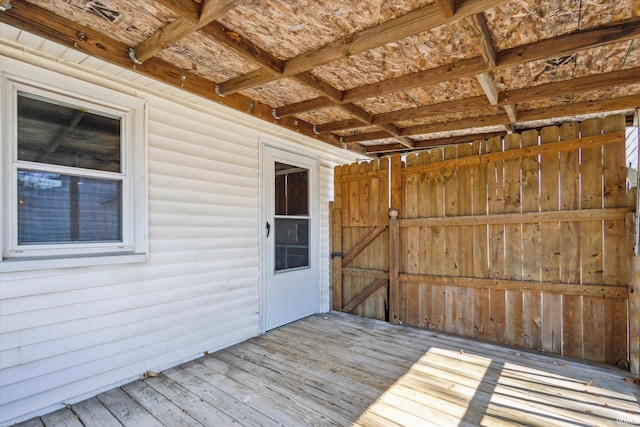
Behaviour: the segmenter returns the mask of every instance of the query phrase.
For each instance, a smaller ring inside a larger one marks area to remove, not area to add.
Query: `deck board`
[[[364,426],[368,427],[450,425],[464,426],[545,425],[640,425],[640,386],[625,381],[629,373],[614,367],[479,341],[428,330],[395,325],[347,314],[333,312],[306,318],[229,348],[205,356],[151,377],[133,382],[56,412],[21,424],[46,427],[63,425],[184,426]]]

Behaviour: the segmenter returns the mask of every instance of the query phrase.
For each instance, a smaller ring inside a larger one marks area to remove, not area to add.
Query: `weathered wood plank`
[[[13,427],[45,427],[40,418],[32,418],[32,419],[22,422],[13,425]]]
[[[415,173],[462,165],[468,165],[494,163],[510,159],[532,157],[583,148],[601,147],[603,145],[624,141],[626,137],[624,132],[614,132],[601,135],[596,135],[584,137],[579,137],[569,140],[558,141],[534,147],[528,147],[514,150],[500,151],[501,152],[488,150],[487,153],[479,157],[470,157],[448,160],[440,165],[417,165],[405,169],[405,173]],[[492,137],[487,141],[492,141]]]
[[[636,256],[631,256],[629,262],[629,321],[630,343],[629,354],[630,352],[630,370],[632,374],[640,377],[640,257]],[[610,355],[608,353],[608,363],[616,361],[609,359]],[[608,348],[612,347],[608,341],[607,346]]]
[[[443,200],[445,217],[454,217],[458,215],[458,171],[456,166],[450,166],[439,171],[443,179],[444,198]],[[445,255],[444,274],[451,277],[459,276],[459,229],[456,227],[448,227],[444,229],[444,245]],[[444,327],[445,332],[458,332],[458,324],[461,318],[462,307],[457,289],[446,285],[444,291],[445,298],[444,307],[445,320]],[[457,146],[449,146],[444,148],[444,160],[457,159]]]
[[[83,427],[83,425],[78,419],[76,415],[68,408],[64,408],[49,414],[42,416],[41,419],[45,426],[76,427]]]
[[[241,401],[221,392],[221,390],[186,370],[179,368],[174,368],[163,372],[167,377],[191,391],[201,399],[228,415],[243,425],[279,426],[279,422],[269,417]]]
[[[351,300],[343,307],[343,311],[348,312],[352,311],[360,304],[380,288],[386,284],[388,280],[385,278],[381,279],[376,279]]]
[[[348,265],[361,253],[383,232],[386,230],[387,226],[378,226],[373,228],[353,246],[350,249],[346,255],[344,255],[342,265],[344,267]]]
[[[509,344],[524,345],[523,295],[521,289],[508,289],[506,293],[506,301],[505,342]],[[505,278],[517,281],[522,279],[523,252],[522,241],[522,224],[505,224]],[[521,177],[521,159],[517,158],[503,161],[504,175],[504,213],[510,213],[521,214],[522,210]],[[506,136],[504,141],[505,151],[519,149],[521,145],[521,134],[514,133]]]
[[[142,425],[156,427],[161,427],[162,423],[147,411],[137,402],[133,399],[121,389],[117,388],[100,394],[96,396],[118,419],[122,424],[128,427],[140,426]]]
[[[122,425],[118,420],[99,400],[94,397],[72,405],[72,410],[85,427],[90,427],[94,426],[99,427],[121,427]]]
[[[545,293],[542,299],[542,350],[558,353],[562,352],[562,295]],[[554,213],[558,211],[560,203],[560,197],[558,191],[560,168],[558,153],[552,151],[547,154],[540,156],[540,212]],[[546,282],[560,281],[560,270],[557,259],[561,251],[561,244],[558,238],[560,227],[559,222],[549,222],[540,224],[541,244],[540,254],[541,266],[541,281]],[[540,146],[555,144],[560,140],[560,131],[557,126],[543,128],[540,133]]]
[[[344,303],[343,294],[343,272],[342,257],[338,254],[342,254],[343,233],[342,222],[342,214],[341,209],[333,208],[333,203],[330,207],[331,241],[331,248],[330,253],[332,269],[331,273],[332,293],[332,306],[334,310],[341,310]]]
[[[520,214],[493,214],[481,216],[460,216],[454,217],[432,218],[405,219],[400,221],[400,227],[457,227],[469,225],[495,225],[518,224],[553,223],[576,222],[584,222],[598,220],[614,221],[616,220],[624,220],[630,208],[607,208],[605,209],[597,209],[554,211],[531,212]]]
[[[444,276],[426,275],[415,275],[402,273],[399,278],[403,281],[416,284],[421,283],[444,286],[448,286],[467,287],[476,289],[480,288],[510,290],[519,290],[529,292],[543,292],[549,294],[554,294],[611,298],[626,299],[628,291],[626,286],[615,287],[602,284],[598,285],[584,285],[576,284],[528,282],[529,281],[517,281],[502,279],[491,279],[469,278]]]
[[[621,141],[616,143],[603,146],[603,204],[604,208],[613,207],[622,207],[626,205],[626,154],[625,143]],[[603,230],[604,250],[603,248],[604,282],[613,285],[620,285],[626,283],[627,257],[625,221],[604,221]],[[603,118],[603,133],[623,131],[626,125],[625,117],[620,114]]]
[[[192,417],[171,401],[170,397],[165,396],[142,381],[137,381],[125,385],[121,387],[124,391],[143,407],[153,416],[164,425],[178,425],[188,427],[198,427],[203,425]]]

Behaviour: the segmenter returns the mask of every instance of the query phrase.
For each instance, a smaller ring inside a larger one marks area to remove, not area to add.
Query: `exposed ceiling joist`
[[[445,18],[450,18],[454,16],[455,12],[455,1],[453,0],[436,0],[436,3],[438,7],[439,7],[442,14]]]
[[[112,0],[106,14],[82,3],[72,3],[63,11],[44,0],[15,0],[21,6],[0,14],[0,20],[140,73],[322,141],[362,152],[359,142],[365,142],[368,152],[407,151],[429,147],[433,138],[464,141],[464,135],[484,135],[477,128],[493,132],[503,126],[508,133],[550,122],[549,114],[572,114],[577,117],[596,106],[606,111],[632,111],[638,108],[640,65],[640,16],[621,9],[580,10],[583,25],[572,27],[572,12],[560,13],[560,5],[531,0],[437,0],[430,6],[400,11],[385,4],[373,9],[363,3],[344,4],[344,11],[361,12],[348,18],[319,2],[302,9],[285,7],[280,0],[245,2],[230,0]],[[128,14],[137,4],[136,21],[152,16],[148,32],[130,25]],[[534,9],[537,13],[517,22],[514,16]],[[187,37],[186,41],[157,57],[156,53]],[[147,61],[137,65],[130,63],[138,54]],[[478,85],[469,78],[477,80],[485,95],[479,96]]]
[[[354,55],[373,48],[423,32],[440,25],[463,19],[474,14],[506,2],[502,0],[463,0],[454,16],[443,19],[438,6],[428,6],[414,11],[379,25],[330,43],[321,48],[308,52],[286,61],[282,72],[278,77],[264,70],[258,70],[230,80],[220,85],[220,92],[224,94],[231,94],[275,80],[311,70],[327,63]]]
[[[197,22],[194,22],[188,18],[181,16],[144,41],[134,48],[131,54],[133,60],[137,63],[142,63],[154,56],[162,50],[170,46],[192,33],[199,30],[219,17],[238,4],[241,0],[204,0]]]
[[[201,4],[199,2],[178,0],[156,0],[161,4],[170,9],[176,13],[181,17],[189,20],[193,22],[197,22],[200,16],[200,8]]]
[[[636,105],[640,105],[640,95],[632,95],[624,97],[577,103],[520,112],[518,115],[521,122],[535,121],[599,113],[603,111],[626,110],[633,109]],[[477,127],[488,126],[497,126],[509,124],[510,119],[505,113],[491,116],[486,116],[480,120],[476,118],[458,120],[430,125],[413,126],[402,130],[401,135],[422,135],[464,129],[469,127],[469,125]],[[360,134],[344,137],[344,142],[350,143],[366,141],[381,137],[379,133],[374,132],[367,134]],[[376,148],[367,147],[367,152],[384,152],[384,145]],[[415,141],[415,148],[424,148],[425,141]],[[461,136],[459,140],[466,140],[469,135]],[[396,151],[395,145],[390,145],[392,151]],[[446,138],[441,141],[448,141],[452,138]]]
[[[517,113],[514,104],[525,101],[550,97],[567,95],[585,91],[609,89],[620,84],[629,84],[640,83],[640,68],[626,70],[579,78],[574,80],[564,81],[526,88],[515,91],[500,94],[499,104],[504,107],[510,119]],[[373,116],[373,123],[377,124],[411,120],[449,114],[456,111],[477,109],[486,107],[490,105],[485,96],[478,96],[454,101],[395,111]],[[315,126],[319,132],[332,132],[357,128],[352,121],[342,121]]]

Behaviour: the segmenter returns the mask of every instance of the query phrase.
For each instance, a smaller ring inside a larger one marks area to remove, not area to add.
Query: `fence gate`
[[[610,363],[629,363],[629,318],[633,337],[638,308],[637,296],[631,293],[628,277],[635,239],[635,202],[626,189],[624,116],[612,116],[496,138],[412,154],[402,161],[399,155],[366,163],[342,166],[335,169],[335,194],[331,218],[334,309],[380,319],[592,360]]]
[[[334,202],[331,210],[333,305],[333,309],[357,314],[363,316],[384,320],[388,320],[388,232],[389,180],[388,159],[381,159],[365,163],[340,166],[335,169]]]

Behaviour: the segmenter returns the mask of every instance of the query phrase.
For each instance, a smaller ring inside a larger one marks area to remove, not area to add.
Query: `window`
[[[309,199],[308,170],[303,168],[281,163],[275,161],[275,270],[279,271],[309,267]]]
[[[144,102],[134,97],[38,69],[15,63],[2,64],[2,124],[4,156],[1,163],[3,180],[2,238],[2,270],[22,269],[17,261],[37,261],[41,268],[102,263],[142,261],[146,252],[145,137]]]

